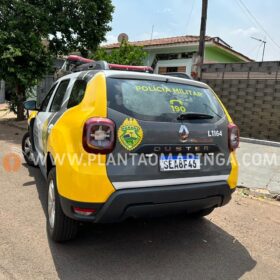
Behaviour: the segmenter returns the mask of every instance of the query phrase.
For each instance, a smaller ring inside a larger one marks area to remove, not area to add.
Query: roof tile
[[[153,46],[168,45],[184,43],[195,43],[199,42],[199,36],[176,36],[178,37],[173,37],[156,39],[140,41],[129,42],[129,44],[137,46],[147,47],[149,46]],[[120,45],[120,43],[116,43],[112,44],[105,45],[102,47],[109,49],[118,48]],[[215,38],[208,36],[205,37],[206,41],[210,41]]]

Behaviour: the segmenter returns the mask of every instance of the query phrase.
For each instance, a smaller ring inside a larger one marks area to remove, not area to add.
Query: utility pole
[[[201,64],[203,64],[204,56],[205,41],[206,27],[207,16],[208,0],[202,0],[202,11],[201,18],[200,35],[199,43],[198,56],[199,56],[201,60]]]
[[[268,43],[264,40],[257,38],[251,36],[251,38],[260,42],[263,44],[262,60],[263,63],[264,58],[266,43]]]
[[[265,42],[264,40],[263,45],[264,43],[263,48],[262,59],[262,63],[264,60],[264,56],[266,44],[266,40]]]
[[[201,78],[201,68],[203,64],[204,58],[205,41],[206,27],[207,16],[208,0],[202,0],[202,7],[201,22],[200,31],[199,46],[198,51],[193,57],[192,78],[200,80]]]

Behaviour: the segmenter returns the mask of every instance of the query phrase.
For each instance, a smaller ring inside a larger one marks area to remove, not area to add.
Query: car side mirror
[[[36,111],[40,110],[37,108],[37,104],[36,100],[28,100],[27,102],[26,100],[23,104],[23,105],[26,110]]]

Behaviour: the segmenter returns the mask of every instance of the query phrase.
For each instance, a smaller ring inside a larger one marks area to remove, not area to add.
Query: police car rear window
[[[108,103],[108,107],[135,118],[143,120],[160,121],[177,121],[178,115],[189,113],[200,113],[212,115],[214,120],[225,115],[217,99],[209,89],[188,85],[175,83],[146,80],[130,80],[124,79],[108,78],[107,81]]]

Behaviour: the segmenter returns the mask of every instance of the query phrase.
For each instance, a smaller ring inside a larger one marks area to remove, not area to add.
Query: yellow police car
[[[114,65],[103,62],[94,62],[77,67],[77,71],[62,77],[55,82],[38,109],[35,101],[26,101],[24,105],[27,110],[31,110],[28,133],[24,136],[22,145],[24,156],[28,164],[39,166],[48,183],[48,233],[53,240],[58,242],[71,239],[76,236],[80,222],[108,223],[120,221],[128,218],[151,217],[183,213],[198,217],[211,213],[215,207],[219,207],[228,203],[237,184],[238,168],[235,151],[239,144],[239,130],[230,117],[222,103],[208,85],[189,79],[152,74],[149,68]]]

